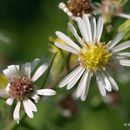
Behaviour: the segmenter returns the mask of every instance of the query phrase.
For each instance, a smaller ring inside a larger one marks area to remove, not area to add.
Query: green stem
[[[10,125],[6,130],[16,130],[19,125],[20,124],[16,124],[18,123],[14,120],[13,120]],[[20,122],[21,124],[22,122],[26,117],[26,113],[24,112],[23,111]]]

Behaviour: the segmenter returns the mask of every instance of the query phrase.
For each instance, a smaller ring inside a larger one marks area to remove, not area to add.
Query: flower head
[[[59,5],[59,8],[63,10],[66,14],[74,20],[77,18],[75,17],[82,17],[83,14],[87,14],[90,15],[93,11],[93,9],[91,5],[90,0],[68,0],[66,6],[62,1]]]
[[[82,17],[82,16],[84,13],[87,14],[91,13],[93,9],[92,8],[90,4],[90,0],[68,0],[67,2],[67,6],[69,10],[73,13],[74,16],[78,17]]]
[[[78,57],[77,60],[79,63],[79,67],[72,71],[68,76],[63,79],[59,85],[60,89],[61,88],[67,85],[67,89],[71,89],[78,81],[81,78],[80,82],[76,91],[76,96],[81,98],[81,100],[85,100],[87,96],[90,84],[90,81],[93,75],[97,76],[96,77],[97,82],[99,90],[102,96],[106,96],[106,90],[110,92],[113,88],[114,90],[118,90],[118,87],[115,81],[109,74],[107,70],[109,69],[109,65],[112,64],[118,64],[122,66],[130,66],[130,60],[128,60],[128,52],[119,52],[124,50],[125,49],[130,47],[130,41],[123,42],[118,45],[117,45],[122,38],[123,36],[123,32],[120,32],[112,41],[104,42],[100,41],[103,29],[103,20],[101,16],[96,24],[96,18],[91,18],[93,19],[89,20],[88,16],[84,14],[82,20],[79,16],[77,19],[78,26],[81,34],[82,38],[79,36],[76,30],[72,24],[68,24],[71,31],[77,40],[79,42],[80,46],[78,45],[69,38],[64,34],[58,31],[56,33],[57,36],[68,44],[69,45],[64,45],[58,42],[55,42],[55,45],[60,48],[72,53],[77,54]]]
[[[82,67],[83,66],[87,68],[87,69],[92,71],[94,72],[99,69],[105,69],[105,67],[108,61],[111,57],[111,52],[110,54],[107,48],[107,43],[104,47],[104,43],[100,42],[96,43],[93,43],[89,45],[90,44],[85,44],[81,50],[80,49],[79,57],[79,61]]]
[[[22,101],[26,114],[31,118],[33,118],[33,112],[36,112],[37,110],[36,106],[35,105],[30,99],[35,99],[33,100],[37,103],[38,102],[40,98],[38,95],[43,95],[48,96],[55,95],[56,93],[54,90],[50,89],[43,89],[37,90],[37,85],[36,87],[35,81],[42,76],[42,74],[46,71],[47,67],[48,66],[44,64],[40,66],[34,74],[32,77],[32,72],[39,62],[40,61],[39,59],[35,59],[32,63],[30,62],[24,64],[20,67],[19,65],[11,65],[6,68],[8,69],[3,70],[4,75],[7,77],[4,81],[8,81],[3,83],[7,86],[3,88],[2,86],[0,89],[0,96],[4,97],[8,97],[7,101],[5,102],[9,105],[12,105],[14,100],[17,100],[17,102],[13,115],[14,120],[16,120],[18,124],[19,123],[20,117],[19,115],[21,103]]]

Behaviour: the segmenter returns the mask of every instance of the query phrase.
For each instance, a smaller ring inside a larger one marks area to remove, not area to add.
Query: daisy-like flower
[[[68,24],[71,31],[79,43],[79,45],[72,41],[71,39],[61,32],[57,31],[56,34],[59,38],[66,42],[69,45],[63,45],[62,43],[56,42],[55,43],[56,46],[67,51],[78,55],[77,61],[79,62],[79,67],[72,71],[68,76],[63,79],[59,85],[60,89],[61,88],[67,85],[67,89],[71,89],[78,81],[81,77],[81,79],[76,91],[76,96],[82,100],[84,101],[86,99],[88,92],[90,84],[90,81],[93,75],[97,76],[96,77],[97,82],[99,90],[102,96],[106,96],[106,90],[108,91],[112,91],[112,87],[114,90],[118,90],[118,88],[117,84],[113,78],[110,75],[107,70],[109,69],[109,64],[118,64],[124,66],[130,66],[130,60],[126,59],[130,56],[128,52],[120,52],[129,47],[130,47],[130,41],[123,42],[118,45],[117,45],[122,38],[123,36],[123,32],[120,32],[112,41],[106,42],[102,42],[100,41],[103,29],[103,21],[102,17],[99,18],[97,24],[95,18],[92,18],[90,22],[88,16],[84,14],[82,20],[79,16],[77,19],[78,26],[82,36],[82,38],[80,38],[76,30],[72,24]]]
[[[66,4],[62,2],[59,4],[59,8],[62,10],[70,17],[74,20],[77,18],[75,17],[82,17],[82,16],[84,13],[89,15],[90,16],[93,11],[93,9],[91,5],[90,0],[68,0],[67,3],[68,4]]]
[[[106,23],[111,22],[112,17],[118,16],[121,17],[125,18],[130,19],[130,14],[124,14],[123,12],[123,8],[124,4],[128,1],[124,0],[126,1],[120,0],[102,0],[101,4],[96,2],[92,5],[94,9],[96,12],[97,13],[103,16],[105,24]]]
[[[14,100],[18,101],[17,102],[15,109],[13,113],[13,117],[19,124],[20,116],[20,108],[22,102],[27,115],[31,118],[33,118],[33,112],[36,112],[37,110],[36,106],[35,105],[30,99],[33,99],[36,103],[38,102],[40,98],[38,95],[43,96],[51,96],[56,94],[56,92],[54,90],[50,89],[43,89],[37,90],[37,86],[34,84],[37,79],[41,77],[44,72],[46,71],[47,67],[48,66],[44,64],[39,67],[35,73],[31,77],[32,72],[40,61],[39,59],[35,59],[32,63],[30,62],[23,64],[20,69],[20,66],[18,65],[11,65],[6,68],[8,69],[3,70],[4,75],[7,77],[8,81],[8,84],[7,83],[7,82],[3,82],[8,85],[7,86],[4,88],[3,86],[0,90],[0,96],[3,97],[7,97],[9,98],[5,101],[8,105],[12,105]]]

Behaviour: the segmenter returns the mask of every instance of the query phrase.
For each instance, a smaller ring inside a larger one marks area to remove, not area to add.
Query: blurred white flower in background
[[[1,41],[5,43],[10,44],[11,40],[6,36],[4,34],[0,33],[0,43]]]
[[[101,3],[101,4],[96,2],[92,4],[92,6],[94,9],[96,14],[102,15],[103,18],[105,23],[108,23],[112,21],[112,18],[117,16],[125,18],[130,19],[130,14],[125,14],[123,10],[124,8],[124,4],[128,1],[126,0],[102,0]]]

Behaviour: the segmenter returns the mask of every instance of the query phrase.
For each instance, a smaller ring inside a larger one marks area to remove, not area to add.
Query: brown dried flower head
[[[93,10],[90,4],[90,0],[68,0],[67,2],[67,6],[69,10],[73,13],[74,16],[78,17],[82,17],[82,16],[84,13],[87,14],[91,13]]]
[[[20,77],[15,79],[13,80],[15,81],[11,82],[10,89],[10,93],[14,99],[15,98],[16,98],[20,100],[24,99],[29,98],[31,97],[34,91],[34,88],[33,83],[29,78],[25,77]]]

